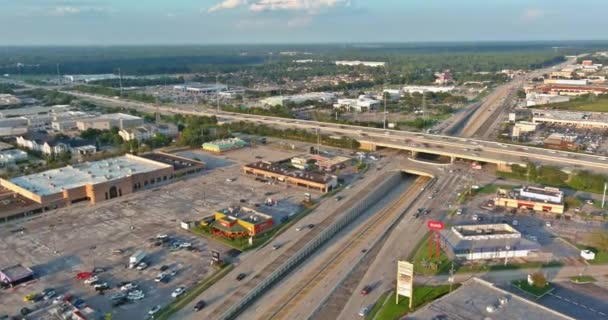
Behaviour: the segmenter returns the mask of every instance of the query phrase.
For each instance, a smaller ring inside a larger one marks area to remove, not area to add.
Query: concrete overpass
[[[282,128],[291,128],[295,127],[330,135],[351,137],[359,141],[363,149],[374,150],[381,148],[390,148],[445,156],[455,159],[463,159],[496,164],[503,167],[512,164],[525,165],[530,161],[538,163],[566,167],[571,166],[582,169],[586,169],[604,173],[608,173],[608,158],[601,156],[564,151],[560,151],[478,139],[387,129],[374,128],[332,123],[236,113],[206,109],[194,106],[162,106],[70,91],[62,92],[86,99],[103,102],[149,112],[159,111],[166,114],[186,114],[202,116],[216,116],[219,120],[232,121],[242,121]]]

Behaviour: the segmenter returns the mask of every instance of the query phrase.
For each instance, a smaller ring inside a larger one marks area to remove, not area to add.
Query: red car
[[[372,287],[368,285],[362,288],[361,293],[362,295],[366,295],[372,291]]]
[[[93,273],[89,272],[81,272],[76,275],[76,278],[80,280],[84,280],[92,277],[93,275]]]

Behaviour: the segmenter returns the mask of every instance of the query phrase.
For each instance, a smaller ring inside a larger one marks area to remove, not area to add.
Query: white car
[[[552,225],[550,221],[547,221],[545,224],[546,227],[551,227]]]
[[[296,231],[300,231],[306,228],[306,225],[303,225],[296,227]]]
[[[155,282],[162,282],[168,275],[164,273],[160,273],[155,279]]]
[[[471,216],[472,220],[477,221],[478,220],[478,216],[479,215],[475,214]]]
[[[182,248],[187,248],[192,247],[192,243],[188,242],[183,242],[185,243],[181,243],[180,246]]]
[[[174,298],[176,298],[180,296],[185,293],[185,288],[183,287],[178,287],[172,292],[171,296]]]
[[[462,209],[458,209],[456,212],[457,215],[461,215],[463,212],[463,210]]]
[[[145,298],[145,295],[143,293],[139,292],[135,294],[131,294],[127,295],[127,299],[130,300],[134,301],[136,300],[140,300]]]
[[[84,281],[85,284],[90,284],[99,280],[97,276],[94,276],[85,280]]]
[[[148,315],[153,315],[159,312],[161,309],[162,308],[161,305],[157,305],[155,306],[151,309],[148,311]]]
[[[136,268],[138,270],[143,270],[147,268],[148,266],[148,264],[144,262],[142,262],[138,264]]]
[[[138,286],[132,283],[128,283],[120,287],[121,291],[128,291],[133,290],[138,288]]]

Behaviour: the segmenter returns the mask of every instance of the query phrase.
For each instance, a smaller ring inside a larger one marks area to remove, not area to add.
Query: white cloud
[[[247,0],[225,0],[221,2],[212,7],[207,10],[209,12],[214,12],[219,10],[228,9],[232,9],[237,7],[243,5],[247,4]]]
[[[520,17],[520,20],[524,22],[531,22],[538,19],[542,18],[544,16],[544,12],[541,10],[537,8],[526,8]]]
[[[238,7],[247,5],[250,11],[257,12],[267,11],[290,10],[294,11],[299,10],[307,11],[310,13],[315,13],[319,10],[341,6],[350,6],[350,0],[225,0],[206,10],[212,12],[224,9],[233,9]]]
[[[91,6],[75,6],[65,5],[63,6],[56,6],[49,10],[49,15],[56,16],[71,16],[83,14],[98,13],[103,13],[107,11],[104,8]]]

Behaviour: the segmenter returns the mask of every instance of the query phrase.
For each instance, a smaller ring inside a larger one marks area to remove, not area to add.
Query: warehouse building
[[[337,176],[301,170],[295,170],[288,165],[290,160],[278,162],[273,163],[265,161],[261,161],[243,166],[243,172],[246,174],[253,175],[261,179],[266,179],[305,188],[319,191],[325,193],[331,190],[337,186]]]
[[[337,103],[333,104],[334,108],[349,111],[363,112],[378,109],[382,103],[380,101],[369,97],[365,95],[361,95],[356,99],[347,99],[349,98],[342,99],[338,99]]]
[[[217,140],[205,143],[202,146],[203,150],[212,152],[216,153],[220,153],[232,150],[243,148],[247,146],[247,143],[243,140],[239,138],[231,138],[225,139]]]
[[[40,205],[43,210],[47,210],[70,205],[77,202],[87,201],[93,204],[103,201],[123,196],[148,188],[172,181],[182,169],[193,172],[202,170],[204,163],[192,160],[169,155],[141,157],[128,154],[124,156],[50,170],[30,175],[13,178],[9,180],[0,179],[1,186]],[[179,163],[174,162],[179,158]]]
[[[121,129],[142,126],[144,122],[143,118],[127,114],[119,113],[112,114],[105,114],[94,118],[82,119],[77,121],[76,123],[78,130],[83,131],[90,129],[105,130],[109,130],[114,127]]]
[[[364,61],[354,60],[352,61],[335,61],[335,64],[339,66],[357,66],[376,67],[384,67],[386,63],[387,62],[382,62]]]
[[[597,112],[578,112],[572,111],[550,110],[533,109],[532,112],[533,117],[532,120],[533,123],[546,123],[562,125],[572,125],[584,128],[608,128],[608,114]]]
[[[504,224],[468,225],[454,226],[449,229],[441,230],[440,232],[442,244],[447,254],[452,258],[467,260],[483,260],[527,257],[530,252],[539,250],[540,246],[539,244],[523,238],[520,232],[515,229],[511,226],[503,223]]]
[[[523,186],[522,188],[514,189],[510,191],[503,189],[498,189],[497,195],[494,201],[496,206],[501,206],[511,208],[519,208],[532,210],[542,212],[546,212],[558,214],[564,214],[564,194],[559,188],[545,187],[542,188],[538,187]]]
[[[335,100],[337,96],[333,93],[325,92],[312,92],[308,93],[284,96],[276,96],[270,97],[260,100],[260,103],[267,106],[283,106],[288,103],[301,104],[307,102],[314,102],[329,103]]]
[[[12,287],[17,285],[34,279],[34,273],[31,269],[26,267],[19,264],[18,264],[0,269],[0,282],[4,283]]]

